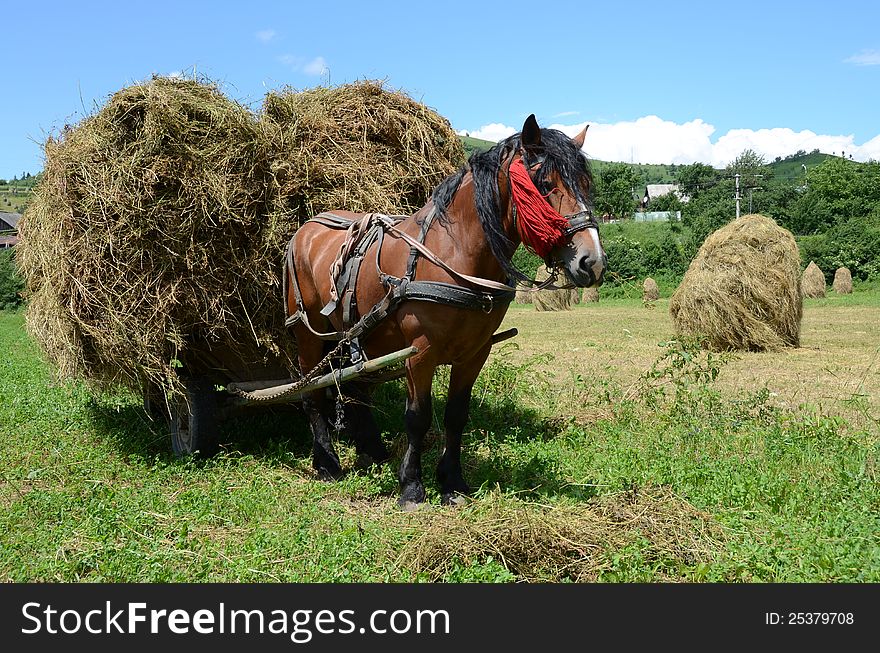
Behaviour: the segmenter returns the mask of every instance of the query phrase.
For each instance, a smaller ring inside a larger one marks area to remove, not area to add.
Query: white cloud
[[[294,70],[299,69],[303,63],[305,59],[303,57],[297,56],[290,54],[284,54],[277,57],[278,61],[286,66],[296,69]]]
[[[497,142],[515,133],[517,129],[498,123],[492,123],[483,126],[476,130],[462,130],[458,132],[461,135],[466,135],[474,138]]]
[[[328,65],[323,57],[319,56],[307,61],[305,57],[289,54],[284,54],[277,57],[278,61],[296,71],[307,75],[318,76],[326,73],[329,69]]]
[[[581,113],[578,111],[564,111],[559,113],[557,113],[552,117],[556,118],[568,117],[578,115]]]
[[[266,30],[257,31],[255,35],[258,40],[264,43],[267,43],[273,40],[277,35],[276,31],[272,29],[264,29]]]
[[[184,73],[181,71],[174,71],[170,73],[168,73],[167,77],[173,79],[184,79],[185,77]]]
[[[303,68],[303,72],[308,75],[319,76],[325,73],[329,69],[323,57],[319,56],[304,65]]]
[[[573,136],[589,124],[584,150],[592,158],[610,161],[689,164],[700,161],[720,168],[727,165],[746,149],[751,149],[764,156],[767,161],[803,150],[808,152],[817,149],[822,152],[851,155],[856,160],[865,161],[869,159],[880,160],[880,135],[860,145],[856,143],[853,135],[821,135],[809,130],[795,131],[789,128],[757,129],[733,129],[720,136],[713,142],[712,137],[716,131],[715,127],[699,118],[680,124],[651,115],[634,120],[608,124],[583,122],[569,125],[553,124],[549,126]],[[518,130],[499,123],[492,123],[475,130],[462,130],[457,133],[497,142]]]
[[[865,66],[880,65],[880,50],[862,50],[861,52],[844,60],[845,63],[850,63],[859,66]]]

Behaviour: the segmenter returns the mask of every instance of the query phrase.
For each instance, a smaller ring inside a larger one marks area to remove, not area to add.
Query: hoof
[[[398,504],[401,510],[405,512],[414,512],[426,509],[427,504],[423,502],[416,502],[402,499],[398,500]]]
[[[404,487],[398,500],[398,505],[404,510],[409,512],[416,508],[411,507],[423,505],[426,499],[426,494],[424,488],[421,483],[415,482]]]
[[[322,467],[316,470],[319,479],[326,482],[339,481],[345,476],[345,472],[341,468],[329,469]]]
[[[470,501],[470,499],[467,495],[456,492],[443,494],[441,500],[441,505],[460,506],[464,505]]]

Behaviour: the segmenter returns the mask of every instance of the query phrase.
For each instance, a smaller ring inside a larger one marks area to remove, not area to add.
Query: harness
[[[425,240],[436,216],[436,211],[432,209],[422,222],[418,239],[406,234],[398,226],[406,216],[392,216],[371,212],[356,220],[330,212],[321,213],[310,220],[331,229],[348,231],[331,268],[331,299],[321,310],[321,315],[328,316],[341,306],[343,331],[319,332],[311,325],[303,303],[293,258],[295,235],[288,243],[285,257],[287,271],[284,276],[285,311],[287,312],[288,278],[292,285],[297,311],[286,316],[285,325],[289,327],[301,322],[319,338],[331,341],[345,341],[349,343],[352,362],[357,363],[365,359],[360,341],[395,310],[401,302],[409,300],[423,301],[489,313],[497,307],[509,305],[515,296],[516,288],[504,283],[463,274],[450,267],[425,246]],[[375,272],[387,292],[365,315],[359,316],[355,295],[358,277],[369,248],[376,243]],[[411,246],[404,274],[399,278],[382,271],[380,257],[386,235],[404,240]],[[421,256],[441,268],[457,281],[475,286],[478,290],[461,285],[442,282],[414,280],[417,262]],[[598,226],[591,211],[585,210],[565,217],[564,237],[569,238],[579,231]],[[519,217],[516,203],[511,195],[513,221],[515,226]],[[556,278],[554,274],[548,281],[532,289],[539,290],[552,285]]]
[[[423,221],[418,238],[413,238],[397,228],[404,217],[372,213],[356,220],[330,212],[321,213],[310,220],[332,229],[349,231],[331,268],[331,299],[321,310],[322,315],[328,316],[341,305],[342,311],[343,331],[319,332],[310,324],[302,299],[293,259],[295,235],[288,244],[286,251],[285,298],[289,277],[293,289],[297,310],[286,317],[285,326],[292,326],[300,321],[320,339],[335,341],[346,340],[350,345],[352,362],[356,363],[364,358],[360,341],[397,308],[401,302],[409,300],[424,301],[489,313],[497,306],[508,305],[515,297],[515,288],[506,284],[459,273],[435,256],[423,243],[436,215],[432,210]],[[377,242],[375,262],[377,275],[386,291],[386,295],[365,314],[359,317],[355,294],[358,277],[368,249]],[[380,266],[380,257],[384,238],[389,234],[410,243],[410,251],[404,275],[398,277],[385,273]],[[485,290],[474,290],[465,286],[442,282],[414,280],[417,261],[421,255],[443,268],[455,279],[481,287]]]

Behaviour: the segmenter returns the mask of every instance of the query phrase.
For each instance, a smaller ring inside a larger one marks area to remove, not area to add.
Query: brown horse
[[[590,207],[591,175],[582,148],[586,129],[573,139],[555,130],[540,128],[532,115],[525,122],[522,130],[486,152],[473,155],[465,166],[438,186],[429,202],[412,216],[393,218],[339,211],[304,223],[289,246],[286,276],[288,321],[295,330],[301,371],[306,372],[319,364],[326,352],[325,341],[343,339],[350,343],[353,359],[372,358],[413,345],[419,351],[406,361],[407,400],[405,417],[408,445],[398,472],[401,487],[400,506],[409,509],[425,500],[421,465],[422,443],[430,424],[432,379],[438,365],[452,365],[445,420],[446,446],[437,470],[443,503],[452,503],[470,491],[461,471],[461,445],[473,385],[489,354],[492,335],[502,322],[514,293],[506,285],[526,278],[511,263],[512,255],[522,240],[579,288],[601,285],[606,262]],[[313,434],[313,465],[323,477],[338,478],[342,471],[330,437],[327,394],[316,390],[303,401]],[[362,389],[349,392],[359,399],[345,404],[345,417],[360,456],[378,463],[389,458]],[[536,211],[551,214],[550,238],[537,242],[534,209],[517,202],[517,182],[542,204]]]

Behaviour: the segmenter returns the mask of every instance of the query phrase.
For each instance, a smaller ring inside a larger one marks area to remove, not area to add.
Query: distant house
[[[0,212],[0,249],[4,249],[12,247],[19,242],[19,238],[17,234],[17,226],[21,215],[16,213]]]
[[[0,232],[7,231],[13,231],[17,230],[17,226],[21,215],[16,213],[4,212],[0,212]]]
[[[675,184],[647,184],[641,203],[643,208],[647,208],[650,204],[652,200],[670,193],[674,193],[682,203],[688,203],[689,197],[681,193],[679,185]]]

